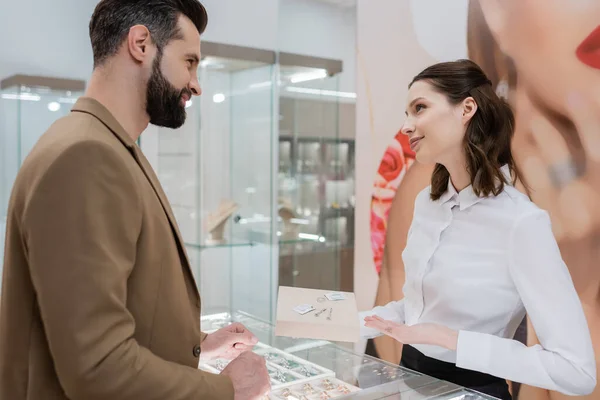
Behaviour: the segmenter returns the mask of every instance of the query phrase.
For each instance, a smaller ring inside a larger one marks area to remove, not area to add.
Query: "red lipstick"
[[[600,69],[600,26],[598,26],[579,46],[576,51],[576,55],[580,61],[589,66],[596,69]]]

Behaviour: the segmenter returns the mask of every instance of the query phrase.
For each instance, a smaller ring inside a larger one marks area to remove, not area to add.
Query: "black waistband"
[[[454,364],[428,357],[413,347],[408,345],[403,345],[401,365],[405,367],[427,375],[465,387],[470,388],[484,386],[505,381],[506,380],[491,375],[458,367]]]

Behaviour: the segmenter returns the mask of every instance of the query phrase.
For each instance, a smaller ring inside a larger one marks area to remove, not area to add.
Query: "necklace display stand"
[[[219,245],[227,243],[227,241],[224,235],[225,226],[228,219],[240,206],[231,200],[221,202],[217,210],[212,213],[208,216],[206,227],[209,235],[205,242],[208,245]]]
[[[293,209],[293,205],[288,201],[284,200],[280,200],[278,207],[278,215],[281,219],[283,223],[283,230],[281,233],[281,240],[293,240],[297,239],[298,235],[298,231],[299,225],[291,221],[297,217],[297,216]]]

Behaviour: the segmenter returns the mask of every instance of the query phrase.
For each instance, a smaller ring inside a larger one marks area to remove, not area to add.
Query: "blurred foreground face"
[[[525,85],[533,100],[541,106],[561,115],[565,114],[566,102],[571,91],[577,91],[589,97],[600,98],[600,1],[596,0],[479,0],[488,23],[501,47],[516,63],[520,83]],[[596,104],[600,107],[600,100]]]
[[[550,213],[555,234],[561,245],[561,252],[570,270],[579,293],[594,293],[591,297],[596,298],[600,279],[598,264],[600,257],[600,193],[600,0],[471,0],[479,1],[487,23],[503,52],[513,59],[517,72],[517,90],[513,97],[513,104],[517,110],[518,126],[514,144],[515,157],[530,186],[533,200]]]

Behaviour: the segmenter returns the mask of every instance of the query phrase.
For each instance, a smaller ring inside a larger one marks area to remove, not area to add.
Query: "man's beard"
[[[186,114],[185,105],[181,104],[182,97],[185,93],[191,100],[192,92],[187,88],[178,91],[166,78],[162,73],[160,69],[160,62],[162,57],[158,54],[154,62],[152,73],[147,86],[147,98],[146,111],[150,118],[150,123],[154,125],[169,128],[176,129],[182,126],[186,119]]]

